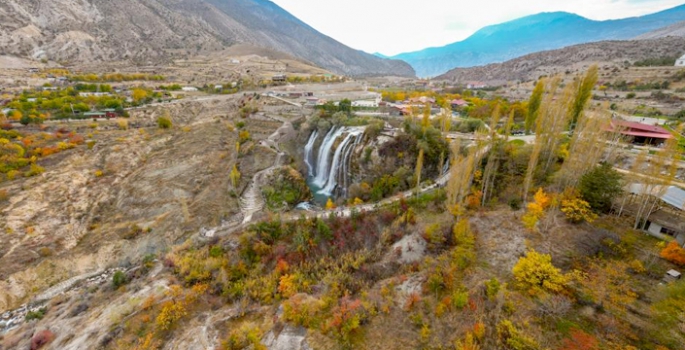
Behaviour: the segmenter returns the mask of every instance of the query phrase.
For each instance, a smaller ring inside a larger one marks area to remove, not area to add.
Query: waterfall
[[[313,167],[311,163],[312,157],[312,153],[314,144],[318,136],[318,130],[315,130],[311,135],[304,149],[304,159],[308,169],[308,176],[313,176]]]
[[[364,130],[363,128],[343,128],[347,134],[335,151],[334,157],[330,167],[328,176],[325,184],[319,192],[320,194],[331,195],[336,188],[338,184],[339,179],[343,179],[343,183],[347,182],[348,173],[347,172],[349,159]]]
[[[337,138],[344,132],[345,128],[343,127],[338,128],[334,126],[326,135],[320,147],[314,175],[313,184],[318,187],[324,187],[327,181],[330,168],[329,160],[331,155],[331,150]]]
[[[343,197],[347,197],[347,191],[349,187],[349,167],[353,153],[363,138],[363,129],[360,137],[359,135],[355,136],[355,142],[348,148],[350,149],[343,152],[347,155],[343,160],[342,176],[343,182],[343,188],[342,186],[343,194],[342,192]]]
[[[335,126],[326,133],[318,150],[318,154],[314,156],[315,150],[313,149],[319,134],[316,130],[312,135],[305,146],[304,155],[309,172],[309,183],[319,195],[331,196],[340,183],[341,191],[335,193],[345,196],[349,182],[349,167],[355,150],[362,140],[365,128],[363,127],[349,127]]]

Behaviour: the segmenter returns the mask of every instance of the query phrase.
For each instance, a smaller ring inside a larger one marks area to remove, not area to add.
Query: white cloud
[[[684,0],[529,0],[523,1],[501,0],[480,0],[476,1],[450,0],[349,0],[342,1],[327,0],[271,0],[319,31],[351,47],[369,52],[379,52],[390,55],[435,46],[440,46],[464,39],[482,27],[541,12],[564,11],[575,13],[591,19],[600,20],[622,18],[653,13],[682,4]]]

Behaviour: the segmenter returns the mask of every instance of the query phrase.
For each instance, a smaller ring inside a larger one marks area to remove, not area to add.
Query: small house
[[[631,139],[633,143],[641,144],[658,145],[664,143],[665,141],[674,137],[669,131],[660,126],[650,125],[635,122],[631,122],[619,120],[612,120],[612,121],[608,129],[609,132],[617,132]]]
[[[83,113],[83,116],[86,118],[98,119],[107,118],[107,116],[106,112],[96,111],[92,111],[94,112],[87,112]]]
[[[685,55],[682,56],[676,60],[675,65],[677,67],[685,67]]]
[[[681,246],[685,245],[685,190],[675,186],[646,186],[638,183],[629,185],[627,191],[631,196],[628,203],[625,206],[625,212],[630,213],[637,212],[637,203],[633,203],[634,197],[646,194],[655,197],[659,199],[658,204],[653,211],[649,213],[645,228],[648,233],[657,238],[665,239],[674,238]]]
[[[488,87],[489,86],[485,83],[480,81],[471,81],[466,84],[467,89],[483,89]]]
[[[104,112],[107,119],[108,118],[114,118],[118,117],[118,114],[115,109],[103,109],[102,112]]]
[[[462,108],[468,106],[468,102],[462,99],[455,99],[450,102],[452,109],[457,109]]]
[[[287,81],[287,76],[283,74],[279,75],[276,75],[272,76],[272,82],[276,83],[277,82],[282,83]]]
[[[197,92],[198,90],[198,88],[190,86],[185,86],[187,87],[182,87],[182,91],[187,92]]]
[[[318,98],[314,97],[307,97],[305,105],[310,106],[316,106],[318,104],[319,100]]]

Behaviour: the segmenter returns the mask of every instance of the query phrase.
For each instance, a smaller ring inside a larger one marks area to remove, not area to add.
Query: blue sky
[[[562,11],[572,12],[591,19],[600,20],[622,18],[653,13],[683,4],[685,0],[506,0],[343,0],[271,0],[321,32],[351,47],[369,52],[380,52],[387,55],[393,55],[403,52],[419,50],[427,47],[440,46],[464,39],[482,27],[541,12]]]

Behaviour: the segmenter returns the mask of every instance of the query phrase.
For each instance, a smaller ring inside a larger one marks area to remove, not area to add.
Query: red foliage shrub
[[[84,137],[80,135],[76,134],[72,134],[74,135],[70,135],[69,142],[70,143],[74,144],[79,145],[83,144],[85,141]]]
[[[391,210],[384,210],[380,212],[379,217],[379,218],[381,222],[384,226],[388,226],[395,220],[397,216],[395,212]]]
[[[31,344],[30,349],[32,350],[36,350],[41,348],[47,344],[54,340],[55,336],[54,333],[47,329],[39,332],[35,334],[31,340]]]
[[[599,348],[598,340],[593,336],[582,331],[578,329],[572,329],[571,332],[570,338],[565,339],[564,343],[560,349],[561,350],[598,350]]]
[[[55,154],[60,152],[59,148],[58,148],[54,146],[50,146],[42,148],[41,152],[41,156],[44,157],[54,154]]]

